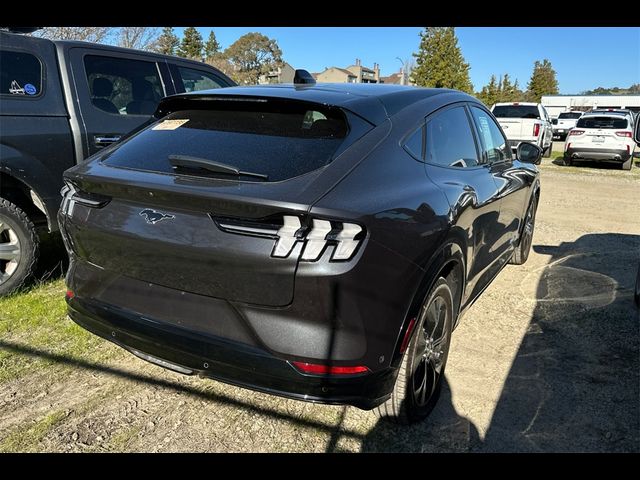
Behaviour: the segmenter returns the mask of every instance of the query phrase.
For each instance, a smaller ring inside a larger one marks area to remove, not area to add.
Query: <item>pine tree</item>
[[[204,46],[201,34],[193,27],[187,27],[184,31],[183,37],[179,47],[178,46],[177,54],[182,57],[197,60],[202,60],[202,55]]]
[[[496,76],[492,74],[489,84],[483,86],[482,91],[477,95],[479,99],[489,107],[490,107],[499,100],[499,93]]]
[[[527,97],[529,101],[540,103],[542,95],[559,94],[558,83],[556,77],[556,73],[548,59],[544,59],[542,62],[538,61],[535,62],[531,78],[527,87]]]
[[[256,84],[261,76],[275,69],[283,64],[282,57],[282,52],[279,47],[276,40],[257,32],[251,32],[242,36],[231,45],[224,52],[224,56],[232,65],[234,70],[231,76],[238,84]]]
[[[469,75],[469,64],[464,61],[453,27],[428,27],[420,33],[421,40],[418,53],[413,54],[417,64],[412,73],[412,80],[416,85],[429,87],[457,89],[472,94],[473,88]]]
[[[209,59],[214,57],[219,54],[220,50],[220,45],[216,38],[214,31],[210,31],[209,37],[207,41],[204,46],[204,55],[205,59]]]
[[[159,53],[169,55],[175,55],[180,42],[177,36],[175,35],[172,27],[164,27],[160,36],[159,36],[154,50]]]

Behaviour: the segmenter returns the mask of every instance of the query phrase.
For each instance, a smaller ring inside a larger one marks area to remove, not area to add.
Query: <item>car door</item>
[[[490,280],[497,271],[496,264],[498,257],[494,247],[500,236],[501,229],[499,225],[500,205],[499,192],[491,172],[485,160],[480,153],[469,113],[464,103],[457,103],[444,108],[427,117],[425,127],[424,158],[427,175],[443,190],[451,206],[451,215],[454,227],[466,237],[467,247],[467,286],[463,300],[463,304],[470,298],[474,297]]]
[[[82,145],[84,158],[115,142],[121,137],[149,120],[154,112],[160,99],[168,94],[174,93],[173,87],[166,85],[166,74],[162,76],[162,70],[168,70],[162,57],[97,48],[74,47],[69,49],[69,58],[75,85]]]
[[[492,176],[497,187],[498,196],[500,200],[500,211],[494,248],[499,268],[508,261],[517,243],[522,219],[525,209],[532,177],[530,170],[526,169],[523,164],[514,159],[506,137],[500,128],[498,123],[489,111],[476,105],[470,105],[469,109],[475,126],[482,155],[487,166],[488,171]]]

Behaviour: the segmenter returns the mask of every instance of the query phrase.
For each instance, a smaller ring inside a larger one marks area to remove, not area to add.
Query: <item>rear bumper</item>
[[[371,409],[385,401],[392,391],[398,369],[390,367],[370,373],[346,376],[322,376],[302,374],[291,365],[289,361],[257,347],[213,336],[197,333],[151,319],[92,300],[75,297],[67,300],[69,317],[84,328],[155,364],[183,373],[200,375],[245,388],[295,399],[319,403],[352,405],[362,409]]]
[[[631,154],[625,149],[597,149],[577,146],[565,150],[564,157],[566,159],[576,159],[595,160],[608,161],[625,162],[630,158]]]

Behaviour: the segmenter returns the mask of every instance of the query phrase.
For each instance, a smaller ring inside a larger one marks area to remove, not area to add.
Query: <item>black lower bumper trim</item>
[[[84,328],[126,349],[139,357],[158,365],[187,374],[195,374],[249,389],[294,399],[327,404],[345,404],[368,410],[382,403],[390,396],[397,373],[396,369],[390,368],[367,374],[345,377],[304,375],[295,370],[288,361],[256,347],[188,331],[174,326],[155,322],[140,316],[89,300],[75,298],[67,300],[70,319]]]
[[[626,149],[622,150],[618,149],[595,149],[583,148],[577,147],[579,148],[569,148],[565,151],[564,156],[565,159],[588,160],[598,161],[625,162],[630,158],[631,154]]]

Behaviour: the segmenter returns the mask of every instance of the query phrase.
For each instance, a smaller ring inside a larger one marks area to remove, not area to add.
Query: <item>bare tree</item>
[[[117,45],[123,47],[144,50],[151,50],[156,47],[160,33],[158,28],[150,27],[122,27],[118,30],[117,39]]]
[[[114,29],[113,27],[45,27],[34,32],[33,35],[54,40],[77,40],[98,43],[108,43],[113,33]]]

